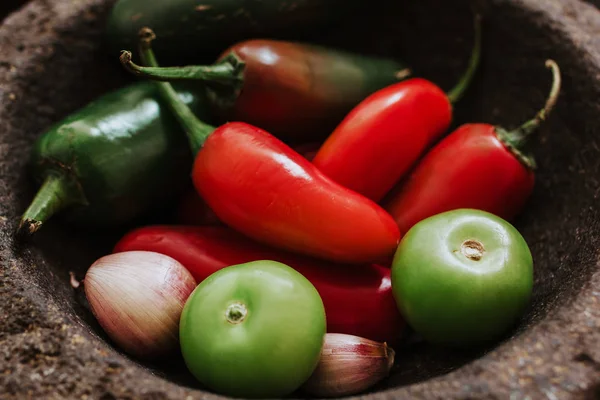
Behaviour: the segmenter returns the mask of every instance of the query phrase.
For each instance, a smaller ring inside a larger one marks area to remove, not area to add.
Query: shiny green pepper
[[[206,54],[212,57],[234,43],[254,37],[286,38],[292,34],[296,37],[299,31],[314,32],[316,27],[322,27],[340,20],[359,6],[368,7],[369,3],[363,0],[267,0],[257,1],[235,0],[171,0],[167,1],[131,0],[119,0],[114,6],[108,19],[107,34],[111,55],[116,56],[122,50],[130,49],[137,45],[138,31],[142,28],[147,27],[153,30],[159,39],[152,45],[160,58],[170,60],[196,60]]]
[[[151,210],[159,207],[180,193],[189,183],[189,173],[192,163],[192,155],[184,135],[176,121],[159,98],[157,87],[154,83],[140,82],[107,94],[97,99],[53,126],[36,141],[31,152],[30,167],[35,182],[41,186],[35,198],[22,217],[17,233],[27,236],[37,231],[47,219],[59,212],[64,212],[69,221],[91,227],[106,227],[125,223]],[[188,90],[178,89],[178,94],[197,114],[206,118],[204,98]]]

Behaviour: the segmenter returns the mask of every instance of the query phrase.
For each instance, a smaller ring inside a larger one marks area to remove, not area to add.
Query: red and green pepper
[[[333,261],[351,263],[377,262],[390,256],[394,251],[400,239],[398,227],[388,213],[371,200],[336,183],[324,175],[311,163],[281,141],[262,129],[245,123],[233,122],[215,128],[198,120],[188,107],[178,99],[169,83],[158,83],[162,94],[185,129],[196,157],[192,174],[194,185],[201,196],[221,221],[256,240],[288,250]],[[155,35],[149,30],[144,30],[141,48],[143,57],[152,67],[157,64],[149,44]],[[124,65],[131,65],[131,53],[124,52],[121,58]]]
[[[410,72],[406,66],[392,59],[364,56],[349,52],[310,44],[261,39],[239,42],[222,53],[215,65],[163,68],[130,66],[132,73],[146,78],[171,81],[180,80],[197,80],[206,86],[213,110],[225,121],[241,121],[257,126],[278,136],[293,140],[305,140],[329,134],[351,109],[367,96],[376,91],[410,76]]]

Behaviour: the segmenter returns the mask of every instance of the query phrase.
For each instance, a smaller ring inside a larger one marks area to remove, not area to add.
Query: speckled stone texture
[[[364,397],[372,399],[600,399],[600,119],[600,14],[592,5],[572,0],[493,0],[477,3],[485,13],[484,62],[476,83],[456,109],[456,122],[486,121],[512,127],[531,117],[542,104],[550,82],[550,74],[544,67],[545,58],[553,57],[563,69],[564,88],[556,111],[534,141],[539,167],[536,190],[524,214],[515,223],[530,243],[535,261],[535,292],[530,309],[518,326],[493,348],[464,352],[444,350],[415,341],[398,350],[397,364],[390,378]],[[12,238],[19,216],[34,193],[25,172],[29,146],[44,129],[105,91],[126,83],[131,78],[121,70],[115,55],[107,55],[101,44],[104,19],[111,2],[99,0],[38,0],[8,18],[0,31],[0,398],[177,399],[214,399],[219,396],[202,391],[186,373],[179,359],[166,360],[155,365],[143,365],[122,354],[107,339],[92,318],[80,293],[69,286],[69,271],[80,279],[94,259],[106,253],[123,231],[107,232],[73,231],[56,219],[28,246],[16,246]],[[342,27],[332,27],[324,42],[375,53],[400,55],[415,66],[417,71],[449,89],[464,67],[473,34],[468,2],[433,0],[410,1],[374,0],[372,14],[349,19]],[[202,62],[211,60],[215,55],[204,54]]]

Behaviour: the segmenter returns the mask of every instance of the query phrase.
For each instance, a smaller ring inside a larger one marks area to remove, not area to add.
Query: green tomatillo
[[[196,288],[186,303],[180,321],[180,343],[183,356],[189,371],[202,383],[220,394],[249,398],[281,397],[292,393],[308,379],[318,364],[326,332],[326,320],[324,306],[320,296],[312,284],[302,275],[287,265],[272,261],[262,260],[227,267],[211,275]]]
[[[392,288],[398,307],[414,330],[431,343],[460,346],[481,344],[499,338],[520,316],[530,299],[533,283],[533,261],[529,247],[519,231],[505,220],[487,212],[471,209],[459,209],[435,215],[416,224],[406,233],[395,254],[392,267]]]

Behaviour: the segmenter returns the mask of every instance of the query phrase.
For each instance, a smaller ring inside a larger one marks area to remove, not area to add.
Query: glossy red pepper
[[[470,83],[479,63],[481,42],[481,29],[478,15],[475,20],[475,43],[468,69],[458,85],[447,95],[436,85],[424,79],[415,78],[386,87],[372,94],[353,109],[333,132],[316,155],[313,162],[324,174],[344,186],[379,202],[421,156],[431,144],[437,140],[448,128],[452,120],[452,106],[462,95]]]
[[[498,127],[483,123],[463,125],[441,141],[425,156],[387,202],[386,209],[392,214],[400,228],[405,232],[418,222],[429,217],[443,212],[461,208],[473,208],[487,211],[508,220],[517,215],[527,201],[534,187],[534,159],[522,151],[526,141],[548,115],[555,104],[560,90],[560,71],[555,62],[548,60],[547,65],[553,69],[553,86],[545,107],[536,117],[519,128],[510,132]]]
[[[198,192],[222,222],[256,240],[281,248],[333,261],[351,263],[376,262],[393,254],[400,240],[400,231],[389,214],[373,201],[334,182],[319,171],[314,165],[277,138],[260,128],[242,122],[231,122],[216,128],[200,122],[177,95],[169,83],[157,82],[164,99],[185,129],[196,157],[192,173],[193,182]],[[151,65],[157,65],[150,47],[153,33],[146,29],[142,41],[142,56]],[[135,68],[131,61],[131,53],[123,52],[121,61],[130,68]]]
[[[397,309],[391,289],[390,269],[375,265],[356,266],[332,264],[278,250],[255,242],[226,227],[149,226],[136,229],[126,234],[115,246],[114,252],[139,250],[152,251],[167,255],[181,262],[192,274],[199,283],[215,272],[228,266],[258,260],[272,260],[284,263],[295,269],[311,281],[321,296],[325,306],[329,332],[351,334],[379,341],[395,342],[399,339],[405,324]]]
[[[202,226],[219,226],[223,224],[206,203],[198,194],[194,188],[186,193],[181,199],[177,207],[176,220],[178,224]],[[295,146],[293,148],[310,162],[320,147],[320,143],[309,143]]]
[[[230,123],[217,128],[208,138],[196,158],[192,175],[195,186],[201,196],[220,219],[237,230],[257,240],[285,249],[334,261],[357,263],[377,261],[393,253],[400,239],[399,231],[391,216],[375,203],[360,195],[335,183],[324,175],[312,164],[275,137],[260,129],[244,123]]]
[[[136,75],[159,80],[198,80],[207,88],[210,101],[217,115],[226,121],[237,121],[250,123],[285,139],[298,139],[321,136],[330,132],[352,108],[368,95],[384,87],[409,77],[411,71],[404,65],[391,59],[362,55],[306,43],[261,39],[252,39],[235,44],[221,54],[213,66],[190,66],[161,68],[143,67],[135,71]]]

